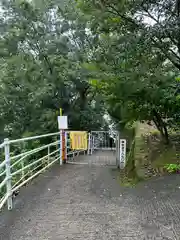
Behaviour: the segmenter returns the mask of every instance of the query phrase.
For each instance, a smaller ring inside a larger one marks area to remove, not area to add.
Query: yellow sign
[[[74,150],[87,150],[88,147],[87,132],[77,131],[74,131],[70,132],[71,148]]]

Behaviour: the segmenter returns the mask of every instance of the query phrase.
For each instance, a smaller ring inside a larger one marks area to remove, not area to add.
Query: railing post
[[[93,142],[92,147],[93,145],[93,152],[95,148],[95,136],[93,136]]]
[[[50,162],[50,146],[48,146],[48,165]]]
[[[23,170],[24,166],[24,160],[22,160],[21,163],[21,170],[22,168],[21,175],[22,179],[24,180],[25,173],[24,172],[24,168]]]
[[[91,136],[91,155],[92,155],[94,148],[94,136]]]
[[[64,149],[65,153],[65,159],[67,162],[67,151],[68,145],[67,132],[65,130],[65,151]]]
[[[91,143],[91,133],[89,133],[88,136],[88,155],[90,155]]]
[[[62,161],[64,165],[66,162],[66,134],[65,130],[62,130]]]
[[[4,140],[5,144],[5,153],[6,169],[6,176],[7,180],[6,185],[6,189],[8,198],[7,200],[8,210],[11,210],[12,208],[12,193],[11,178],[10,159],[10,150],[9,139],[7,138]]]
[[[60,165],[64,164],[63,163],[63,143],[62,145],[63,137],[63,132],[64,131],[60,130]]]

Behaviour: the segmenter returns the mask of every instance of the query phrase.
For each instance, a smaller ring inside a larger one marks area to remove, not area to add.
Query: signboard
[[[126,163],[126,140],[122,139],[120,139],[120,167],[121,169],[125,167]]]
[[[70,132],[70,134],[71,148],[74,150],[87,150],[88,148],[88,139],[87,135],[88,136],[87,132],[79,131],[74,131]]]
[[[62,130],[67,129],[68,129],[68,120],[67,116],[58,116],[58,128]]]

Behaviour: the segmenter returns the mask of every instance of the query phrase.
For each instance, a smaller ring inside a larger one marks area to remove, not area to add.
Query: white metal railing
[[[115,139],[118,133],[119,132],[113,131],[115,132],[105,131],[92,131],[91,133],[92,137],[93,147],[94,150],[116,150],[115,143]]]
[[[70,132],[66,131],[67,132],[61,132],[52,133],[36,136],[29,137],[13,140],[5,139],[3,143],[0,146],[0,210],[7,202],[8,209],[11,210],[13,206],[12,199],[13,193],[14,193],[38,175],[58,161],[61,166],[63,163],[63,156],[66,159],[70,157],[74,158],[82,152],[91,155],[95,150],[99,149],[102,141],[95,135],[89,132],[88,139],[88,150],[77,150],[75,151],[71,149]],[[62,144],[62,134],[65,134],[65,145]],[[65,146],[65,149],[62,147]]]
[[[8,209],[11,210],[12,208],[12,196],[14,192],[15,192],[45,170],[51,166],[58,160],[61,166],[63,162],[62,157],[62,137],[59,132],[55,132],[57,133],[52,133],[24,138],[13,140],[5,139],[3,143],[0,146],[0,210],[7,202]],[[82,151],[73,151],[71,148],[69,132],[65,132],[65,147],[66,151],[65,155],[74,157]],[[29,143],[33,144],[38,139],[38,146],[33,147],[31,145],[29,150]]]

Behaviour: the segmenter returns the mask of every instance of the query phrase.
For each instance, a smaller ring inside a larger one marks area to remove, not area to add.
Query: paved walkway
[[[3,211],[0,215],[0,240],[82,240],[86,239],[91,240],[138,240],[153,239],[157,240],[164,239],[180,240],[180,176],[176,175],[152,180],[147,183],[143,183],[134,188],[130,188],[126,189],[119,186],[116,180],[115,171],[112,170],[112,166],[104,166],[96,164],[80,165],[73,165],[67,164],[61,168],[57,165],[33,181],[33,183],[23,189],[15,201],[15,209],[11,212]],[[98,157],[92,156],[94,162],[98,161]]]

